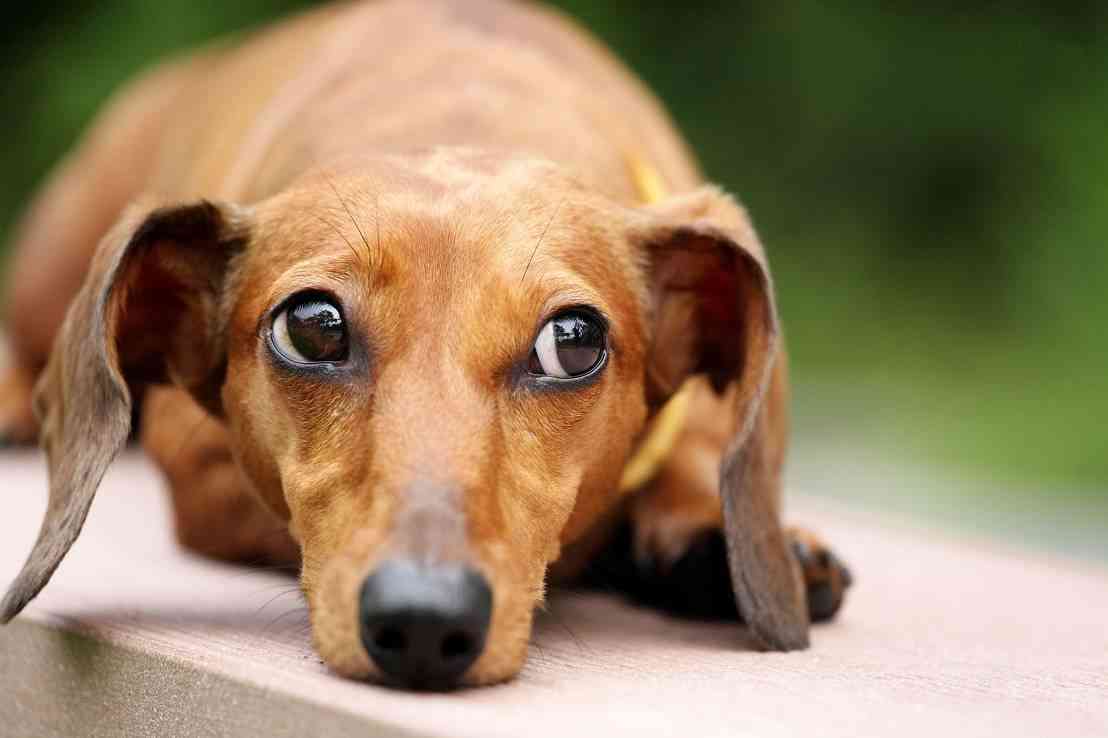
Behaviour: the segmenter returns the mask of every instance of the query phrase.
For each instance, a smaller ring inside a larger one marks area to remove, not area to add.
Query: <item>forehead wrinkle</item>
[[[520,321],[528,335],[533,329],[533,322],[556,307],[587,303],[610,317],[614,307],[604,295],[604,280],[610,281],[618,268],[602,251],[585,245],[596,240],[596,235],[575,225],[581,219],[575,218],[571,208],[565,208],[566,216],[559,214],[552,223],[553,204],[542,199],[539,192],[533,190],[509,205],[501,201],[483,210],[481,203],[453,223],[454,235],[459,247],[449,258],[465,277],[457,284],[471,286],[450,299],[451,308],[467,303],[476,303],[476,310],[487,312],[493,303],[512,311],[502,319]],[[539,238],[544,238],[539,251],[525,276],[524,269]],[[520,202],[529,212],[518,217],[511,206]]]
[[[390,245],[411,255],[411,261],[419,267],[417,275],[420,283],[446,281],[456,284],[469,284],[480,280],[504,258],[504,254],[519,238],[524,229],[509,209],[475,192],[469,198],[445,197],[434,203],[410,194],[400,193],[389,196],[393,206],[395,226],[398,236]]]
[[[550,316],[559,310],[575,306],[584,305],[594,307],[603,315],[611,319],[612,315],[612,309],[610,304],[600,293],[589,286],[579,281],[573,281],[571,276],[564,274],[557,274],[549,281],[556,283],[552,285],[547,285],[543,291],[548,293],[547,297],[542,301],[540,310],[536,318]]]
[[[359,278],[365,271],[365,266],[352,254],[344,253],[339,255],[322,254],[300,261],[276,277],[269,291],[267,303],[272,304],[290,294],[303,289],[321,289],[339,292],[345,287],[353,283],[360,283],[365,280]]]
[[[377,228],[384,222],[379,220],[383,193],[405,188],[389,187],[387,177],[369,173],[368,169],[359,170],[356,174],[349,173],[339,166],[312,169],[281,195],[263,203],[263,207],[274,212],[268,219],[277,230],[303,235],[320,234],[321,230],[329,237],[335,235],[335,228],[340,226],[343,235],[348,239],[368,242],[368,246],[377,246]]]
[[[510,281],[510,274],[505,278],[504,245],[512,239],[511,231],[516,227],[503,208],[490,208],[483,218],[478,207],[451,218],[410,216],[402,219],[397,226],[406,244],[402,247],[411,257],[403,260],[402,294],[411,335],[417,337],[407,346],[428,361],[460,361],[470,369],[470,378],[488,373],[489,359],[503,351],[503,335],[514,337],[516,318],[508,300],[510,295],[499,282]],[[526,330],[530,330],[533,316],[526,315]],[[482,361],[472,362],[473,355],[483,357]],[[509,287],[518,292],[518,283]]]

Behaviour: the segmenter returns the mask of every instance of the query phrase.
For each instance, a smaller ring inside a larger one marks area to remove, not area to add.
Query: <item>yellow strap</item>
[[[643,486],[656,476],[671,452],[686,422],[691,394],[690,384],[686,382],[666,403],[652,419],[644,437],[624,467],[619,486],[620,491],[628,492]],[[666,197],[666,188],[657,170],[640,157],[630,155],[627,160],[631,175],[642,202],[647,205],[657,202]]]
[[[626,492],[638,489],[653,479],[658,473],[671,452],[686,422],[691,392],[690,383],[685,383],[666,403],[658,412],[652,420],[645,436],[624,467],[619,486],[620,491]]]
[[[638,192],[640,201],[644,204],[653,204],[659,202],[667,196],[667,189],[657,170],[641,157],[631,155],[627,160],[633,182]]]

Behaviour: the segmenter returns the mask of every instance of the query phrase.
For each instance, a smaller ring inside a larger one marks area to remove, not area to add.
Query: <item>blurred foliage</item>
[[[666,101],[712,177],[740,195],[750,208],[770,249],[791,350],[799,434],[850,439],[916,459],[962,467],[999,480],[1051,482],[1099,496],[1108,478],[1108,438],[1098,421],[1108,415],[1108,343],[1103,338],[1108,277],[1108,79],[1108,4],[1100,2],[820,2],[816,0],[659,3],[564,0],[560,4],[608,42]],[[113,88],[133,72],[168,51],[248,26],[303,4],[288,0],[187,1],[104,0],[13,7],[0,33],[5,102],[0,119],[8,144],[1,150],[0,227],[6,235],[31,190]]]

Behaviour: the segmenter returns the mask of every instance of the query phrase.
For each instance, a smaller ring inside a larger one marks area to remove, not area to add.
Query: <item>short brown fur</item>
[[[126,439],[134,397],[145,395],[141,441],[169,478],[181,543],[222,559],[300,562],[316,646],[333,670],[355,678],[377,674],[358,639],[355,606],[359,584],[381,559],[398,555],[466,563],[484,573],[495,595],[488,645],[464,681],[481,685],[512,677],[524,664],[533,610],[543,599],[550,566],[570,576],[626,502],[619,475],[652,416],[689,377],[699,374],[689,422],[658,476],[627,503],[638,554],[672,564],[703,531],[725,531],[740,610],[765,648],[790,649],[808,645],[805,584],[834,582],[834,610],[849,580],[827,565],[817,538],[781,528],[780,489],[787,434],[785,368],[766,256],[741,206],[702,180],[680,137],[650,94],[589,37],[552,12],[511,2],[388,2],[335,5],[265,29],[236,47],[217,47],[160,68],[122,93],[50,180],[23,223],[4,307],[17,363],[0,382],[0,431],[13,441],[36,436],[30,378],[40,374],[34,405],[51,462],[51,503],[38,544],[0,612],[8,620],[40,590],[78,532],[100,477]],[[324,290],[340,299],[363,353],[341,381],[308,380],[277,367],[265,350],[266,319],[283,299],[301,289]],[[529,391],[516,372],[545,316],[580,303],[593,306],[610,320],[610,360],[599,380],[571,391]],[[647,161],[675,196],[644,206],[629,161]],[[808,558],[794,556],[793,539],[803,539]]]

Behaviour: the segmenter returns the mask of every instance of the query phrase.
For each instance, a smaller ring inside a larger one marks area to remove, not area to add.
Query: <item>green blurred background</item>
[[[771,251],[791,351],[800,446],[839,449],[824,456],[892,459],[906,468],[933,469],[982,482],[958,490],[1038,500],[1039,508],[1108,511],[1108,435],[1100,423],[1108,414],[1108,341],[1104,340],[1108,262],[1108,2],[844,2],[835,7],[817,0],[657,3],[565,0],[559,4],[606,40],[666,101],[712,177],[740,195],[750,208]],[[0,233],[5,246],[28,195],[110,92],[124,79],[167,52],[244,28],[307,3],[284,0],[103,0],[13,5],[0,32],[2,65]]]

